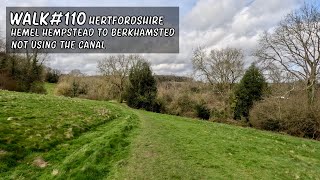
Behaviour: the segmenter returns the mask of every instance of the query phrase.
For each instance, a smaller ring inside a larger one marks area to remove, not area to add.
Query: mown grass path
[[[141,128],[139,134],[133,143],[133,148],[128,163],[122,170],[118,179],[320,179],[320,143],[315,141],[303,139],[245,128],[241,128],[227,125],[193,120],[184,118],[141,111],[135,111],[141,119]]]

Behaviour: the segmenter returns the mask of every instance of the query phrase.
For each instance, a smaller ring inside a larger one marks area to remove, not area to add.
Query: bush
[[[58,82],[61,75],[61,72],[59,70],[55,69],[47,68],[46,71],[46,76],[45,78],[46,82],[52,83],[56,83]]]
[[[72,86],[68,83],[64,81],[63,82],[59,82],[55,89],[55,90],[54,94],[59,95],[70,97],[71,97],[70,91],[71,87]]]
[[[31,84],[30,92],[32,93],[45,94],[48,92],[46,90],[43,83],[41,82],[35,82]]]
[[[167,109],[166,107],[168,113],[174,115],[190,117],[197,117],[197,115],[194,106],[196,103],[193,99],[191,95],[187,93],[183,93],[176,95],[170,104],[168,104]]]
[[[81,77],[65,76],[62,81],[58,83],[55,92],[56,95],[61,95],[69,97],[77,97],[84,96],[87,94],[88,90],[88,85],[83,81],[83,77]]]
[[[316,139],[320,139],[320,112],[319,114],[320,103],[317,102],[313,111],[309,109],[302,95],[291,96],[289,99],[281,99],[269,98],[254,105],[254,106],[250,113],[250,121],[253,126],[257,128],[266,130],[275,131],[279,131],[284,132],[288,134],[300,137],[304,137]]]
[[[213,108],[211,112],[211,117],[214,121],[218,121],[219,122],[223,120],[223,119],[227,119],[228,118],[228,114],[227,112],[223,110],[219,110],[215,108]]]
[[[197,117],[205,120],[209,120],[210,118],[210,110],[203,104],[197,104],[195,107],[195,109],[197,113]]]
[[[184,82],[177,82],[171,81],[169,82],[164,82],[158,83],[158,97],[161,101],[165,107],[165,113],[175,115],[194,118],[198,117],[195,106],[197,104],[202,104],[206,106],[211,111],[214,109],[219,110],[225,118],[229,118],[229,114],[225,108],[225,99],[219,94],[215,94],[212,90],[212,86],[208,84],[201,82],[192,81]],[[211,113],[210,118],[214,118],[214,114]]]
[[[250,121],[254,128],[255,127],[261,129],[273,131],[280,131],[281,129],[279,115],[279,103],[275,100],[270,99],[266,99],[266,100],[260,102],[256,104],[255,104],[250,113]]]
[[[115,99],[119,96],[117,95],[118,91],[117,90],[112,83],[109,82],[109,79],[106,78],[101,76],[81,76],[65,75],[60,77],[59,81],[55,89],[55,94],[57,95],[61,95],[71,97],[75,96],[76,97],[95,100],[108,100]],[[78,83],[79,87],[77,88],[77,83],[74,83],[75,78]],[[77,89],[77,93],[72,93]]]
[[[156,104],[157,88],[156,81],[155,79],[150,68],[150,64],[146,62],[141,60],[142,61],[138,61],[136,65],[132,67],[130,71],[129,78],[129,84],[126,90],[126,93],[125,98],[129,107],[140,109],[144,109],[148,111],[153,111],[159,108],[160,107],[153,107],[156,106],[160,106]]]
[[[156,99],[156,100],[153,105],[152,107],[153,107],[152,111],[158,113],[166,113],[166,109],[165,105],[163,101],[159,99]]]
[[[10,76],[10,74],[5,70],[0,70],[0,89],[9,90],[9,91],[13,91],[17,90],[17,80],[16,82],[12,76]]]
[[[245,118],[248,122],[249,112],[252,107],[254,102],[262,99],[263,92],[267,85],[265,79],[263,75],[257,67],[256,67],[253,63],[245,73],[238,86],[235,92],[235,98],[234,119],[236,120],[240,120],[238,119]]]

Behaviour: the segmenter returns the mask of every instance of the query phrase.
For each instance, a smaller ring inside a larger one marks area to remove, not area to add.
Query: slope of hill
[[[131,143],[130,136],[137,124],[138,120],[136,116],[120,106],[111,103],[51,96],[22,93],[3,91],[0,90],[0,179],[39,179],[66,179],[70,178],[79,179],[99,179],[110,176],[115,172],[115,165],[123,159],[128,152],[128,145]]]
[[[48,95],[41,95],[0,91],[0,179],[121,179],[320,179],[320,142],[246,128],[243,128],[179,117],[152,113],[138,110],[134,110],[115,103],[67,98]]]
[[[173,116],[140,111],[136,111],[142,121],[139,135],[134,139],[132,156],[128,159],[128,165],[122,169],[120,179],[126,178],[127,179],[320,179],[320,142],[284,135],[248,128],[244,128],[221,124]]]

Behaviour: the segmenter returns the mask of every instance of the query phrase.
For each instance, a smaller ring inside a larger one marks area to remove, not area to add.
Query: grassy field
[[[47,179],[54,178],[61,179],[71,178],[80,179],[99,179],[105,177],[110,177],[115,172],[114,165],[121,161],[125,157],[128,150],[127,146],[130,144],[129,135],[139,121],[134,114],[129,113],[120,106],[110,103],[59,97],[47,95],[41,95],[0,91],[0,179],[31,179],[36,178]]]
[[[141,111],[136,111],[142,122],[142,127],[138,137],[134,140],[133,151],[127,165],[122,171],[120,179],[225,179],[320,179],[320,142],[267,132],[246,128],[236,127],[228,125],[208,122],[184,118]]]
[[[54,91],[57,84],[51,83],[45,83],[44,86],[47,91],[47,94],[50,95],[54,95]]]
[[[232,126],[173,116],[153,113],[131,109],[116,103],[67,98],[48,95],[41,95],[0,91],[0,179],[320,179],[320,142],[246,128]]]

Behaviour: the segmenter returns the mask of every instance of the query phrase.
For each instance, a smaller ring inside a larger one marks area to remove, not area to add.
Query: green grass
[[[271,133],[248,128],[242,128],[233,126],[190,119],[141,111],[137,111],[142,123],[142,127],[139,134],[134,142],[132,155],[128,161],[127,166],[122,169],[120,179],[226,179],[320,179],[320,142]]]
[[[54,91],[56,87],[57,84],[51,83],[44,83],[44,86],[46,90],[48,95],[54,95]]]
[[[127,151],[127,147],[130,143],[127,139],[131,131],[136,125],[138,121],[135,115],[125,112],[121,106],[115,105],[110,103],[42,95],[20,93],[16,93],[5,91],[0,91],[0,156],[0,178],[9,179],[20,179],[25,178],[29,179],[41,177],[43,179],[57,178],[62,179],[73,177],[90,177],[97,179],[112,175],[113,163],[122,160]],[[40,158],[48,163],[48,168],[40,168],[34,165],[34,159]],[[60,172],[54,176],[50,173],[54,170]]]
[[[67,98],[48,95],[41,95],[0,91],[0,179],[320,179],[320,142],[251,129],[197,120],[130,109],[116,103]],[[42,168],[35,165],[36,158],[45,161],[46,166]]]

